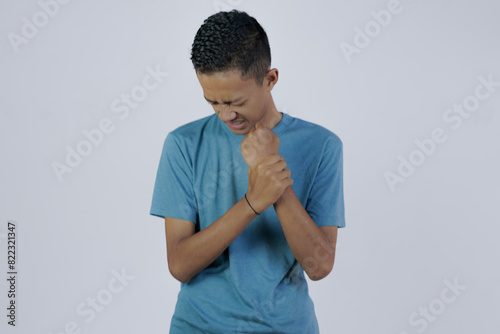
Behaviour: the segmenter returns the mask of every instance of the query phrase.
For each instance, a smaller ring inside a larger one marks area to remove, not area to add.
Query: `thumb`
[[[255,128],[258,129],[265,129],[267,128],[262,121],[258,121],[255,125]]]

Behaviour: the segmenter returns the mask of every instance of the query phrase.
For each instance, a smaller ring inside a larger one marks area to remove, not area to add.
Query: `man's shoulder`
[[[189,122],[178,127],[168,133],[163,144],[168,150],[177,147],[183,150],[190,150],[191,147],[196,147],[203,137],[208,134],[213,135],[214,131],[217,126],[217,120],[213,118],[218,116],[214,114]]]
[[[306,139],[311,139],[315,141],[331,141],[333,144],[342,145],[342,141],[336,133],[329,129],[324,126],[318,124],[314,122],[305,120],[304,119],[288,115],[290,118],[290,124],[287,130],[292,135],[299,134],[302,138]]]
[[[208,126],[214,126],[214,118],[215,114],[214,114],[190,122],[182,125],[176,128],[172,131],[170,133],[177,137],[191,137],[194,135],[198,135]]]
[[[182,125],[169,132],[167,139],[178,141],[185,141],[190,142],[197,141],[205,133],[213,133],[214,129],[217,125],[217,120],[213,117],[218,115],[214,114],[193,121]]]

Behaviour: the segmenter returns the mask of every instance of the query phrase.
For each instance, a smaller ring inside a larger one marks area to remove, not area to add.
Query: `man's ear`
[[[269,89],[270,92],[278,81],[279,75],[279,73],[278,69],[274,68],[268,71],[264,79],[264,83],[265,87]]]

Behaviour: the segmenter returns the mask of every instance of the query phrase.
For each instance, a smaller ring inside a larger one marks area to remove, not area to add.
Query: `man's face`
[[[216,113],[221,120],[226,123],[233,133],[238,134],[247,134],[255,125],[259,121],[265,121],[271,118],[273,112],[274,104],[270,103],[271,97],[270,93],[277,80],[277,69],[270,70],[265,78],[262,86],[258,86],[254,78],[243,80],[238,70],[231,70],[209,74],[196,74],[202,87],[205,99],[212,105]]]

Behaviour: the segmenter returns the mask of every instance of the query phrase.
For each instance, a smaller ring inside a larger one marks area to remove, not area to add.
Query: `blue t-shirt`
[[[308,294],[308,289],[303,270],[290,250],[273,205],[254,219],[246,228],[214,262],[186,283],[182,283],[171,325],[171,333],[318,333],[318,326],[313,303]],[[193,221],[196,231],[204,229],[220,217],[246,194],[248,186],[248,167],[241,154],[240,144],[245,135],[236,135],[214,114],[182,126],[169,133],[165,140],[156,178],[150,214],[164,218],[169,217]],[[343,189],[342,142],[334,133],[320,126],[283,113],[282,120],[272,129],[280,139],[279,153],[286,162],[294,182],[292,187],[298,198],[315,223],[320,226],[334,225],[340,227],[345,227]]]

